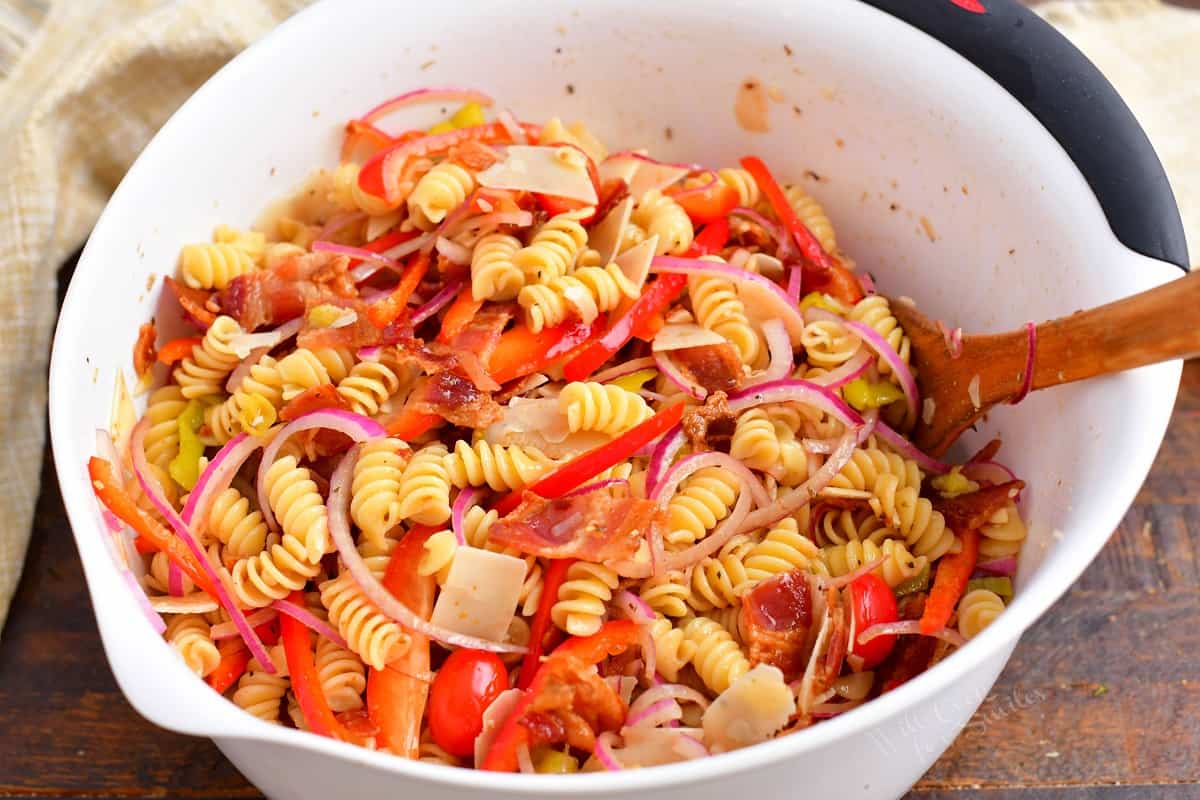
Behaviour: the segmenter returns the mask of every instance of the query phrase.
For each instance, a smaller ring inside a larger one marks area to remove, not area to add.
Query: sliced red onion
[[[803,274],[802,265],[798,263],[794,263],[789,267],[788,279],[788,283],[785,291],[788,297],[798,305],[801,299],[803,283]]]
[[[360,448],[357,444],[348,450],[331,477],[328,504],[328,518],[329,530],[344,564],[369,601],[384,614],[405,628],[452,647],[472,648],[501,653],[524,653],[528,648],[518,645],[491,641],[463,634],[435,625],[417,614],[388,591],[373,574],[357,550],[351,531],[349,516],[350,480]]]
[[[247,615],[247,622],[253,629],[273,620],[278,616],[278,611],[270,607],[266,607]],[[210,638],[217,641],[238,635],[237,628],[231,620],[211,626],[210,631]]]
[[[618,740],[617,735],[609,730],[597,736],[594,747],[593,755],[603,768],[608,771],[619,771],[625,769],[615,755],[612,748]]]
[[[457,87],[448,87],[444,88],[423,88],[407,92],[383,102],[366,112],[359,120],[366,123],[371,123],[406,106],[424,103],[441,103],[452,102],[467,103],[474,102],[486,107],[493,104],[492,98],[483,92],[473,89]]]
[[[451,529],[459,546],[467,546],[465,534],[464,516],[468,509],[473,505],[477,504],[478,500],[483,494],[483,490],[478,488],[465,488],[459,492],[453,505],[451,517]]]
[[[776,319],[769,319],[764,322],[762,326],[763,333],[767,343],[770,356],[770,362],[764,371],[751,377],[750,384],[754,385],[774,381],[788,377],[795,367],[794,354],[789,336],[786,328],[782,322]]]
[[[859,427],[848,430],[835,449],[820,468],[809,476],[805,483],[778,496],[774,503],[749,514],[739,529],[738,533],[748,533],[759,528],[764,528],[793,513],[816,498],[821,490],[825,488],[849,461],[855,449],[871,434],[878,415],[871,412]]]
[[[760,227],[775,240],[779,256],[782,260],[789,261],[795,260],[799,255],[795,244],[780,224],[766,217],[754,209],[742,207],[732,209],[731,214],[745,217]]]
[[[391,248],[382,252],[382,255],[389,259],[398,260],[420,250],[424,249],[432,244],[436,237],[436,232],[429,232],[400,243]]]
[[[216,496],[229,487],[238,471],[254,452],[262,446],[262,441],[245,433],[240,433],[228,441],[209,462],[201,474],[180,514],[182,521],[186,524],[195,528],[198,533],[202,533],[207,524],[210,507]]]
[[[166,631],[166,625],[160,614],[152,606],[142,586],[134,574],[123,568],[120,572],[121,577],[129,588],[137,605],[151,626],[155,633],[161,635]]]
[[[271,605],[275,610],[296,620],[312,630],[319,635],[324,637],[343,649],[347,649],[348,645],[338,632],[325,621],[321,619],[305,608],[287,600],[276,600]]]
[[[424,321],[451,303],[458,294],[465,283],[461,280],[449,282],[429,300],[412,313],[411,322],[414,326]]]
[[[145,495],[185,543],[210,579],[217,594],[216,600],[229,614],[254,657],[258,659],[267,673],[273,674],[275,670],[263,645],[239,608],[225,583],[224,577],[213,565],[186,523],[162,495],[156,480],[152,478],[145,455],[144,442],[150,421],[148,417],[144,417],[133,430],[130,446],[134,474]]]
[[[653,360],[656,367],[659,371],[670,383],[690,397],[697,400],[703,400],[707,395],[707,390],[697,382],[687,377],[674,363],[670,358],[667,351],[654,352]]]
[[[523,145],[528,143],[528,139],[525,133],[517,122],[511,111],[507,109],[502,109],[496,113],[496,119],[504,128],[515,144]]]
[[[915,421],[919,412],[920,404],[919,392],[915,378],[908,366],[899,355],[875,329],[865,323],[849,320],[842,320],[842,325],[856,334],[881,357],[889,364],[903,391],[907,402],[906,421]]]
[[[676,455],[685,443],[685,436],[681,425],[677,424],[670,430],[663,435],[653,452],[647,469],[646,482],[646,490],[648,494],[653,493],[656,487],[664,477]]]
[[[684,323],[667,323],[655,334],[652,344],[652,351],[656,353],[703,346],[724,344],[725,340],[720,334],[692,322]]]
[[[668,683],[659,681],[656,685],[647,690],[638,698],[646,703],[653,702],[662,697],[670,698],[680,702],[691,702],[705,710],[710,704],[710,700],[697,690],[685,685],[676,683]]]
[[[368,216],[363,211],[349,211],[334,215],[328,220],[317,236],[317,240],[327,240],[337,233],[353,224],[360,222]]]
[[[718,467],[731,472],[741,482],[741,493],[748,493],[753,500],[756,507],[763,507],[770,503],[769,496],[753,472],[741,461],[719,450],[690,454],[674,464],[649,495],[649,499],[657,501],[660,506],[666,508],[679,485],[688,477],[699,470],[709,467]]]
[[[812,406],[828,414],[849,427],[861,426],[863,418],[827,387],[818,385],[810,381],[793,379],[784,379],[750,387],[737,392],[730,396],[728,405],[731,412],[738,414],[749,408],[774,403],[794,402]]]
[[[750,493],[744,491],[739,494],[737,502],[727,518],[707,536],[698,543],[684,550],[666,555],[663,563],[664,571],[680,570],[692,566],[717,551],[738,532],[748,518]]]
[[[472,253],[471,249],[449,239],[442,237],[437,237],[435,247],[436,251],[452,263],[461,266],[469,265],[471,261]]]
[[[672,196],[677,200],[681,197],[699,196],[707,192],[718,183],[718,177],[716,172],[710,169],[704,169],[699,177],[703,179],[703,182],[693,187],[674,192]]]
[[[877,569],[886,561],[887,556],[882,556],[874,560],[864,564],[858,568],[842,576],[835,578],[825,578],[822,576],[815,576],[814,580],[821,585],[827,588],[841,588],[852,583],[860,577]]]
[[[770,298],[772,308],[758,310],[771,315],[777,315],[787,328],[793,340],[797,340],[804,327],[804,319],[799,309],[785,291],[772,281],[760,275],[733,267],[725,263],[669,256],[655,256],[651,265],[651,271],[680,274],[713,275],[732,281],[739,295],[749,287],[756,287],[764,298]]]
[[[681,732],[675,745],[675,751],[688,760],[710,756],[710,752],[700,739],[695,736]]]
[[[606,383],[637,371],[655,367],[654,357],[646,357],[633,359],[597,373],[588,380],[596,382]]]
[[[668,396],[663,394],[646,389],[639,389],[637,394],[649,402],[664,402],[668,400]]]
[[[682,718],[682,710],[675,700],[668,698],[664,698],[648,705],[644,704],[636,710],[632,706],[624,724],[628,727],[659,727]],[[634,706],[638,706],[638,701],[634,701]]]
[[[1031,321],[1026,323],[1027,337],[1027,356],[1024,368],[1023,382],[1017,394],[1009,401],[1009,405],[1015,405],[1022,401],[1032,389],[1033,375],[1036,347],[1036,325]]]
[[[185,594],[183,582],[183,573],[173,561],[169,561],[168,566],[168,594],[174,597],[181,597]]]
[[[283,445],[295,433],[313,429],[329,429],[342,433],[355,442],[359,443],[386,436],[386,431],[379,423],[367,417],[340,409],[321,409],[301,416],[281,428],[265,448],[257,475],[256,486],[260,511],[269,528],[276,530],[278,526],[271,508],[266,488],[266,475]]]
[[[586,484],[565,494],[561,495],[561,498],[568,498],[618,486],[629,487],[629,481],[624,478],[611,478]]]
[[[361,361],[378,361],[382,353],[382,347],[378,345],[359,348],[356,353],[356,357]]]
[[[310,247],[314,252],[328,252],[343,255],[366,262],[374,262],[388,267],[398,272],[403,270],[403,265],[392,258],[385,255],[357,247],[339,244],[324,240],[315,240]]]
[[[805,312],[809,321],[828,321],[840,324],[845,321],[842,316],[818,305],[811,305]]]
[[[655,616],[651,607],[642,599],[628,590],[622,589],[613,596],[615,606],[626,613],[629,618],[640,624],[649,624],[655,622]]]
[[[226,392],[232,394],[237,391],[245,378],[249,375],[252,368],[270,351],[271,347],[263,346],[250,351],[247,355],[230,374],[225,383]]]
[[[921,629],[920,620],[903,620],[894,622],[880,623],[869,627],[860,633],[857,640],[859,644],[865,644],[878,636],[891,635],[926,635],[934,637],[960,647],[966,643],[966,639],[957,631],[944,627],[930,634],[925,634]]]
[[[976,570],[983,573],[993,576],[1002,577],[1011,577],[1015,576],[1018,565],[1017,559],[1013,556],[1009,556],[976,564]]]
[[[861,346],[850,359],[828,373],[805,380],[831,390],[838,389],[861,376],[869,367],[874,360],[869,349]]]
[[[914,461],[927,472],[937,475],[941,475],[950,472],[951,466],[935,459],[921,451],[911,442],[882,421],[876,423],[875,433],[886,442],[903,457]]]

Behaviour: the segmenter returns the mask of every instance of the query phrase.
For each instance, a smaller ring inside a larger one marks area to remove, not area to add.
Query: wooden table
[[[1148,480],[1114,537],[1074,588],[1026,636],[973,722],[909,795],[923,799],[977,796],[996,800],[1176,798],[1200,794],[1200,671],[1195,667],[1200,638],[1200,360],[1189,363],[1166,441]],[[47,450],[28,561],[0,647],[0,797],[120,796],[255,797],[257,793],[208,741],[167,733],[142,720],[122,698],[105,661]]]

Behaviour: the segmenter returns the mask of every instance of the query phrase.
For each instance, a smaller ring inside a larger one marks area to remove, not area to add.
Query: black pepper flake
[[[575,88],[573,84],[568,83],[565,88],[568,95],[573,95],[575,92]]]
[[[789,56],[793,55],[793,50],[788,44],[784,44],[783,47],[785,53]]]
[[[818,182],[822,182],[824,178],[813,170],[805,170],[805,177],[811,180]]]
[[[664,135],[667,140],[673,140],[673,129],[669,126],[664,129]]]
[[[743,88],[747,90],[752,91],[758,88],[757,82],[753,80],[748,80],[743,83]]]
[[[562,54],[563,51],[561,47],[556,47],[555,49],[555,53],[558,54]]]
[[[890,211],[897,211],[899,207],[895,202],[891,203],[889,207]]]
[[[802,110],[798,105],[794,105],[793,104],[792,109],[795,115],[802,115],[803,111]]]

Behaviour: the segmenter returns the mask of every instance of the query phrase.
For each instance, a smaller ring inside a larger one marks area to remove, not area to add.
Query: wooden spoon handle
[[[1037,328],[1036,354],[1032,388],[1039,389],[1171,360],[1200,355],[1200,272],[1193,272],[1184,277],[1109,304],[1041,324]]]

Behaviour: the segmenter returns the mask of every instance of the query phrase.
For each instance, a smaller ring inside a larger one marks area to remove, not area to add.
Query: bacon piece
[[[671,352],[672,360],[686,376],[704,388],[711,394],[717,392],[729,393],[737,389],[743,377],[742,365],[733,347],[725,342],[718,344],[703,345],[679,349]]]
[[[1004,507],[1025,485],[1023,481],[1015,480],[1006,483],[982,488],[978,491],[949,498],[945,498],[935,495],[933,502],[934,508],[943,514],[947,525],[956,533],[961,535],[967,531],[979,529],[998,511]]]
[[[575,660],[558,658],[545,662],[539,674],[540,681],[545,674],[544,683],[519,722],[530,730],[533,745],[565,743],[580,750],[591,751],[594,747],[596,735],[602,732],[619,730],[627,714],[629,708],[616,692],[599,674],[595,667]]]
[[[453,351],[459,354],[466,353],[473,353],[481,364],[488,363],[506,326],[515,317],[512,305],[498,305],[480,311],[455,335],[450,344]]]
[[[133,362],[136,374],[140,376],[144,375],[153,367],[157,354],[155,345],[157,337],[156,324],[152,321],[140,326],[137,339],[133,351]]]
[[[801,571],[797,570],[776,576],[759,584],[743,597],[741,616],[741,631],[752,665],[763,663],[777,667],[784,673],[785,680],[793,680],[802,674],[806,664],[805,649],[812,622],[812,596],[808,577]]]
[[[294,397],[283,406],[278,415],[280,420],[284,422],[289,422],[314,411],[333,408],[345,410],[350,410],[349,405],[332,384],[323,384],[316,387],[309,389]]]
[[[441,416],[452,424],[481,430],[503,418],[503,410],[488,393],[480,391],[473,382],[451,371],[441,371],[434,374],[414,391],[406,407],[416,412]]]
[[[202,290],[191,288],[169,277],[164,277],[165,286],[172,291],[184,312],[198,327],[205,329],[215,321],[217,315],[208,306],[213,293]]]
[[[307,308],[324,303],[347,305],[344,301],[356,299],[357,291],[347,273],[349,258],[339,254],[317,252],[287,258],[271,270],[261,270],[237,276],[216,296],[220,310],[236,319],[247,330],[283,323],[302,315]]]
[[[509,545],[523,552],[550,558],[574,557],[593,562],[617,561],[631,559],[636,555],[651,525],[664,525],[662,514],[653,501],[634,498],[614,498],[607,491],[597,490],[581,494],[555,499],[546,499],[525,491],[521,504],[508,515],[496,522],[489,532],[489,539],[501,545]]]
[[[694,451],[717,450],[728,452],[730,442],[736,426],[736,415],[729,410],[727,402],[727,395],[721,390],[708,395],[703,406],[690,408],[684,413],[681,425]]]

